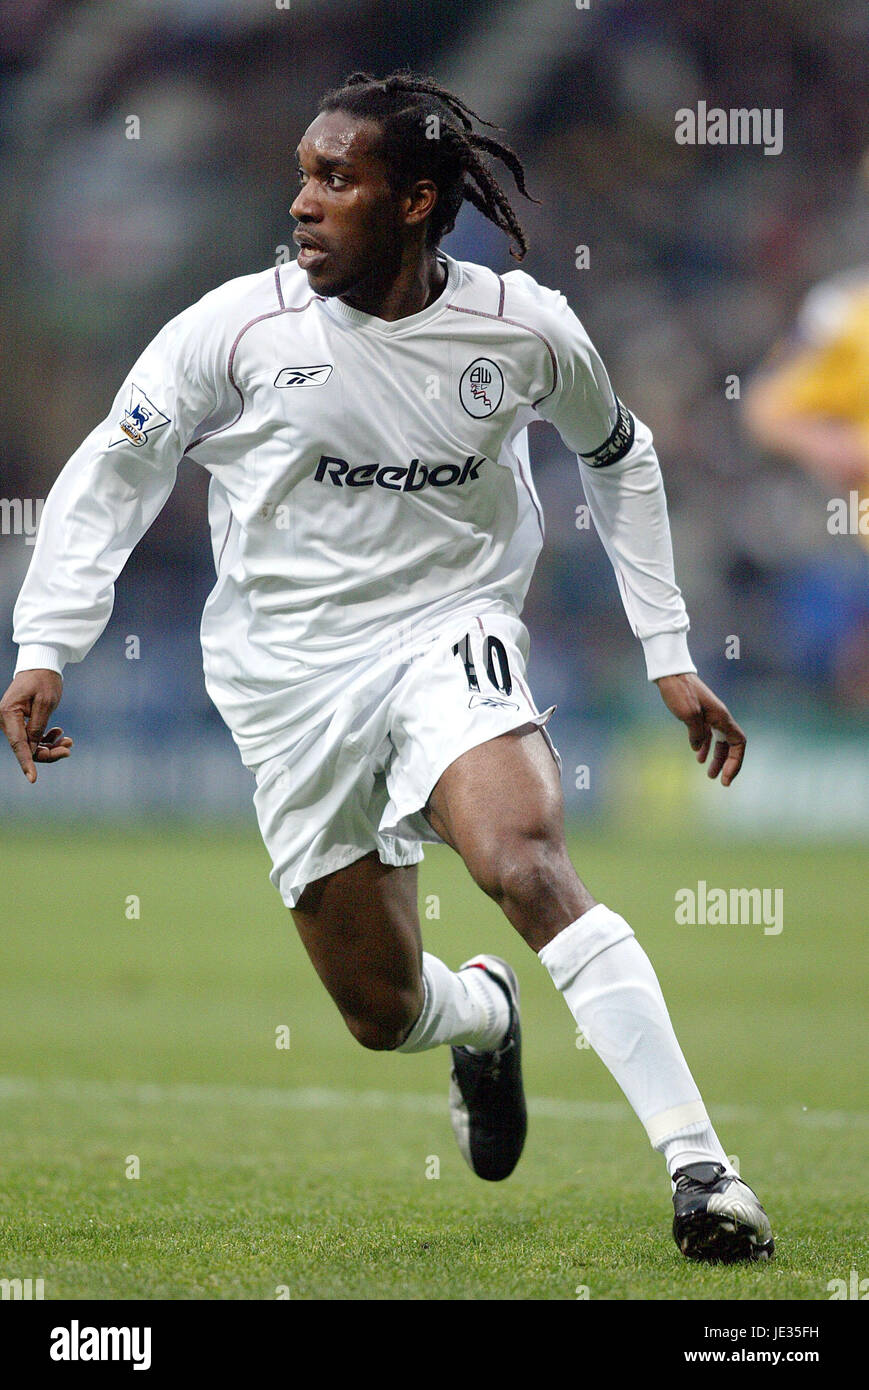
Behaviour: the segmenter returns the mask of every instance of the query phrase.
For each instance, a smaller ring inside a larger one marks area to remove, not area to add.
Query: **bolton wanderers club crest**
[[[145,444],[150,434],[169,423],[169,418],[156,407],[140,388],[131,383],[129,404],[110,441],[110,446],[126,442],[139,447]]]
[[[492,415],[501,403],[504,391],[504,378],[501,369],[490,359],[480,357],[472,362],[465,370],[461,377],[459,391],[461,403],[468,414],[479,419]]]

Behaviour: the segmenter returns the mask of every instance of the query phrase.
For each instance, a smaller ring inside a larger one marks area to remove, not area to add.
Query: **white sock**
[[[425,997],[422,1011],[409,1035],[396,1051],[408,1053],[421,1052],[445,1043],[468,1046],[480,1051],[493,1051],[501,1042],[509,1025],[509,1005],[503,990],[484,970],[475,967],[457,972],[451,972],[444,963],[429,953],[423,952],[423,978]]]
[[[538,953],[586,1039],[610,1071],[646,1129],[651,1145],[665,1156],[669,1173],[685,1162],[717,1162],[734,1172],[714,1131],[677,1040],[653,967],[626,920],[600,903],[564,929]]]
[[[736,1174],[736,1171],[722,1148],[715,1132],[711,1125],[699,1134],[677,1135],[658,1146],[666,1161],[668,1173],[672,1176],[675,1171],[690,1164],[716,1162],[722,1164],[728,1174]]]

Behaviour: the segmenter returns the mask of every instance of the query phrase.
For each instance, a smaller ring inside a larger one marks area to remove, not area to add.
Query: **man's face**
[[[298,223],[293,236],[300,248],[297,264],[306,272],[311,290],[322,296],[344,295],[355,287],[377,284],[400,263],[404,229],[401,200],[387,183],[385,164],[378,153],[379,128],[376,123],[339,110],[320,113],[305,132],[297,151],[301,187],[289,211]]]

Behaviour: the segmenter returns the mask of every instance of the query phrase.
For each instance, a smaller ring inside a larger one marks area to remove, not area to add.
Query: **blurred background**
[[[497,167],[532,244],[522,268],[565,294],[601,352],[618,395],[654,430],[669,497],[678,576],[692,617],[691,650],[702,677],[721,694],[750,735],[746,772],[726,797],[704,779],[646,677],[598,537],[575,524],[582,495],[577,463],[543,422],[531,429],[532,462],[547,524],[546,543],[523,615],[531,635],[530,679],[539,707],[559,704],[550,728],[564,760],[564,789],[572,814],[681,831],[699,823],[737,835],[862,837],[869,829],[869,537],[859,535],[859,503],[869,479],[869,325],[858,315],[869,279],[869,178],[866,83],[869,12],[862,0],[730,0],[592,0],[587,10],[568,0],[293,0],[287,8],[262,0],[0,0],[0,164],[5,192],[0,216],[6,284],[0,305],[2,412],[0,467],[0,688],[14,669],[11,611],[32,552],[33,509],[79,442],[103,417],[128,368],[163,323],[216,284],[287,258],[296,145],[323,91],[360,66],[381,74],[404,64],[432,75],[505,130],[542,205],[527,204]],[[205,513],[207,474],[184,461],[175,493],[120,577],[112,622],[84,664],[67,667],[60,721],[78,742],[73,760],[29,789],[7,755],[0,774],[0,809],[22,826],[51,815],[248,817],[253,785],[203,687],[198,620],[214,576]],[[674,112],[697,105],[781,109],[784,148],[677,144]],[[467,205],[444,249],[501,271],[512,268],[506,238]],[[830,526],[834,498],[851,507],[845,529]],[[139,660],[126,659],[128,635],[140,638]]]

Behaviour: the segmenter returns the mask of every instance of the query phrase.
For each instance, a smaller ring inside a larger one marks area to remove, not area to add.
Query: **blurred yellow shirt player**
[[[794,341],[777,347],[746,396],[745,407],[747,425],[758,442],[766,448],[789,455],[826,484],[844,491],[857,490],[861,500],[869,495],[869,265],[825,280],[809,293],[799,314]]]

